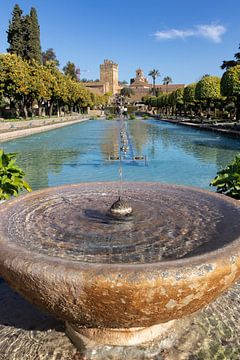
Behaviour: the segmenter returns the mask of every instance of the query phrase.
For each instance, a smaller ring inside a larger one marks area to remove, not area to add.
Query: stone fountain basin
[[[216,235],[214,247],[209,242],[203,250],[192,250],[187,256],[159,261],[150,258],[150,262],[138,260],[132,263],[129,259],[125,262],[114,262],[110,255],[100,264],[93,256],[93,261],[83,261],[69,257],[65,258],[59,252],[54,256],[32,249],[31,245],[21,244],[21,237],[27,238],[33,226],[38,228],[41,222],[47,221],[46,228],[50,226],[50,213],[55,212],[54,219],[67,213],[67,208],[63,212],[60,203],[56,204],[46,214],[46,219],[42,218],[42,211],[50,204],[52,198],[56,202],[62,197],[74,199],[84,194],[89,197],[110,193],[112,203],[118,195],[118,183],[90,183],[64,186],[37,191],[10,201],[0,206],[0,275],[18,292],[32,303],[46,310],[76,327],[101,328],[124,328],[147,327],[183,317],[196,311],[214,300],[240,277],[240,227],[238,223],[240,208],[238,202],[224,196],[197,189],[150,183],[123,183],[122,187],[128,201],[134,201],[134,195],[154,194],[161,199],[167,196],[172,201],[166,205],[167,214],[159,212],[153,215],[165,222],[168,218],[164,215],[175,216],[168,213],[170,207],[177,216],[187,217],[177,207],[178,202],[185,206],[192,201],[207,204],[213,217],[212,224],[215,215],[220,214],[217,220],[218,226],[213,232],[219,231],[219,237],[225,234],[231,233],[226,242],[221,238],[219,245]],[[151,229],[151,224],[148,220],[148,212],[145,208],[147,228]],[[231,218],[221,228],[221,223],[227,215]],[[69,202],[73,212],[78,208],[74,202]],[[31,208],[32,203],[39,207],[36,211]],[[191,208],[189,214],[195,218]],[[143,204],[147,203],[143,197]],[[66,224],[62,223],[64,230]]]

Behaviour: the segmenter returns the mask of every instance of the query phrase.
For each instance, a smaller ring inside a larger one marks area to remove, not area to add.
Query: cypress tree
[[[23,56],[24,52],[24,48],[23,29],[23,22],[22,11],[18,4],[17,3],[14,7],[12,14],[12,19],[9,23],[9,28],[7,32],[7,40],[9,44],[9,48],[7,50],[10,54],[14,53],[20,56]]]
[[[24,58],[30,60],[35,60],[40,63],[42,62],[42,58],[40,40],[40,29],[38,21],[37,13],[35,8],[31,8],[30,13],[30,14],[25,16],[23,21],[24,25],[23,24],[24,44]]]

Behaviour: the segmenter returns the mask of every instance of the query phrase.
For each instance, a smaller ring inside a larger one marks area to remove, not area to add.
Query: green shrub
[[[141,117],[144,119],[148,119],[149,117],[149,116],[145,114]]]
[[[216,186],[218,191],[216,192],[221,193],[236,199],[240,199],[240,154],[238,154],[232,162],[223,169],[217,173],[217,175],[210,183],[211,186]]]
[[[111,114],[107,116],[107,120],[111,120],[115,119],[115,115]]]
[[[101,117],[99,116],[101,115],[94,115],[90,117],[89,120],[95,120]]]
[[[229,119],[230,115],[229,111],[225,111],[224,110],[223,115],[224,120],[227,119]]]
[[[8,199],[12,196],[18,196],[20,191],[24,189],[31,192],[31,188],[29,185],[24,179],[25,174],[19,166],[15,164],[16,158],[15,160],[16,154],[14,153],[5,154],[1,148],[0,151],[0,200],[4,200]]]
[[[136,119],[136,116],[134,114],[130,114],[129,119],[132,120]]]

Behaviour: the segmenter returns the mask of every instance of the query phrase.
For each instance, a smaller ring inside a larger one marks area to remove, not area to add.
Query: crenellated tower
[[[103,64],[100,65],[100,82],[105,83],[109,83],[109,91],[115,94],[118,92],[118,86],[119,88],[118,81],[118,64],[114,63],[113,61],[105,59]]]

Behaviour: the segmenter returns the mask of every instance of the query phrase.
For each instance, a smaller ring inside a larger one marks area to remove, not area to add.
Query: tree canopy
[[[23,57],[24,53],[24,48],[23,27],[23,21],[22,16],[23,12],[17,3],[14,7],[12,14],[12,19],[9,23],[9,27],[7,33],[7,40],[9,44],[9,49],[8,47],[7,51],[12,54],[14,53],[22,57]]]
[[[20,5],[15,5],[12,15],[12,19],[9,24],[9,28],[7,32],[8,37],[7,38],[10,47],[6,50],[11,54],[15,54],[25,59],[30,60],[35,60],[41,63],[42,59],[41,53],[40,36],[40,28],[38,22],[37,12],[35,8],[31,8],[29,15],[23,16],[23,12],[19,6]]]
[[[160,76],[160,74],[159,70],[155,69],[151,69],[153,70],[150,70],[148,75],[155,79]]]
[[[80,69],[77,67],[76,66],[73,62],[68,61],[66,65],[63,67],[63,71],[65,75],[67,75],[72,79],[78,81],[79,79],[80,73]]]
[[[197,100],[207,100],[216,99],[221,97],[220,90],[220,78],[216,76],[211,76],[207,75],[202,78],[196,85],[195,94]]]
[[[163,78],[163,85],[169,85],[167,84],[172,83],[172,78],[169,76],[167,76]]]
[[[230,97],[234,100],[236,108],[236,120],[240,120],[240,65],[235,65],[237,66],[231,67],[223,74],[221,81],[221,91],[224,97],[225,96]]]
[[[42,107],[46,110],[47,114],[51,116],[55,108],[55,113],[59,114],[60,107],[66,108],[70,111],[74,110],[78,112],[82,109],[100,104],[105,105],[107,101],[107,96],[92,96],[90,92],[80,83],[63,74],[57,67],[55,63],[50,61],[45,65],[40,64],[37,60],[28,61],[23,59],[15,54],[0,54],[0,95],[7,99],[11,107],[15,109],[16,115],[20,115],[26,118],[32,111],[34,103],[38,105],[40,116]]]
[[[41,48],[40,41],[40,30],[36,9],[32,7],[30,11],[30,15],[26,15],[25,18],[24,25],[25,23],[25,51],[24,58],[30,60],[35,60],[40,63],[42,62]]]
[[[43,50],[42,55],[42,61],[43,65],[46,65],[47,62],[52,61],[54,62],[57,67],[59,66],[59,62],[53,49],[54,48],[50,48],[48,49],[44,52]]]
[[[120,94],[123,96],[128,97],[132,97],[130,96],[135,94],[134,93],[133,89],[129,88],[131,87],[124,87],[120,90]]]
[[[221,66],[222,69],[228,69],[237,65],[240,65],[240,52],[238,52],[234,54],[235,61],[234,59],[232,60],[224,60]],[[239,51],[240,49],[240,44],[239,46]]]
[[[193,103],[195,100],[195,95],[196,83],[193,83],[188,85],[184,88],[183,97],[184,103]]]
[[[221,91],[224,96],[232,97],[235,96],[240,95],[240,65],[238,65],[228,69],[223,75],[221,81]]]

